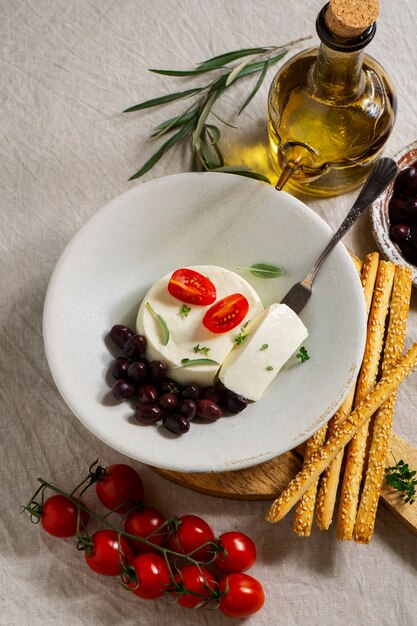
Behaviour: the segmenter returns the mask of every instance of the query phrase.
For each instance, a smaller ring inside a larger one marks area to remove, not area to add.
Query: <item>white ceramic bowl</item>
[[[413,282],[413,286],[417,287],[417,267],[405,259],[398,245],[393,242],[389,236],[390,224],[388,208],[393,191],[393,182],[371,207],[370,212],[372,231],[377,244],[381,252],[386,259],[395,263],[407,266],[411,269]],[[417,140],[401,149],[394,157],[398,165],[399,171],[404,169],[417,160]]]
[[[246,272],[245,276],[258,292],[265,306],[280,299],[295,282],[303,278],[331,235],[331,230],[321,218],[300,201],[263,183],[228,174],[208,173],[190,173],[170,176],[139,185],[113,200],[99,211],[85,224],[68,245],[58,262],[51,278],[44,307],[44,339],[47,358],[57,387],[74,414],[101,440],[130,457],[155,466],[181,471],[222,471],[242,468],[265,461],[296,446],[316,431],[334,414],[346,395],[359,369],[363,354],[366,331],[366,319],[363,295],[357,272],[345,247],[339,244],[322,268],[316,280],[313,296],[300,316],[310,332],[305,343],[311,358],[302,364],[293,356],[258,402],[249,405],[242,413],[207,424],[192,422],[190,432],[178,438],[159,427],[138,425],[128,403],[117,404],[109,399],[109,367],[117,351],[108,339],[108,331],[115,322],[133,326],[141,300],[153,282],[171,270],[189,265],[212,264],[232,269],[260,262],[278,265],[284,269],[284,276],[274,279],[259,279]]]

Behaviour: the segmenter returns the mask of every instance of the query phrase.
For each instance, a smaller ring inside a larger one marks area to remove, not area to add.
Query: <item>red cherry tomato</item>
[[[133,553],[126,539],[121,536],[120,547],[120,553],[117,533],[109,529],[104,529],[96,532],[91,537],[93,544],[89,554],[85,551],[85,559],[88,566],[97,573],[109,576],[116,576],[120,574],[121,568],[121,558],[123,562],[129,561],[133,558]]]
[[[129,585],[132,589],[133,593],[143,599],[151,599],[159,597],[163,595],[171,583],[170,573],[166,562],[164,558],[157,554],[149,553],[143,553],[133,559],[131,563],[136,572],[138,579],[138,586],[135,590],[135,585]]]
[[[181,583],[188,590],[194,593],[185,593],[180,595],[177,602],[184,607],[193,609],[204,600],[205,597],[210,600],[211,590],[216,592],[217,584],[213,575],[204,567],[199,568],[194,565],[189,565],[182,568],[175,574],[174,578],[177,583]]]
[[[54,536],[59,537],[68,537],[76,535],[78,511],[77,506],[74,504],[63,495],[54,495],[49,498],[43,503],[41,515],[41,522],[45,531]],[[87,512],[81,512],[80,525],[80,531],[87,526],[89,520],[89,516]]]
[[[128,511],[133,506],[134,502],[143,502],[144,490],[142,481],[138,473],[131,467],[125,464],[115,464],[106,468],[105,473],[96,484],[96,494],[104,506],[111,510],[117,509],[117,513],[123,513]]]
[[[215,561],[216,565],[223,571],[229,573],[238,572],[242,572],[250,568],[254,563],[256,559],[256,546],[250,537],[240,532],[233,531],[222,534],[219,538],[223,547],[226,552],[221,552]]]
[[[171,550],[185,554],[191,554],[194,559],[203,561],[211,559],[212,553],[205,547],[201,548],[205,543],[214,539],[214,533],[208,524],[200,517],[193,515],[184,515],[178,519],[178,528],[170,533],[168,537],[168,544]]]
[[[216,300],[216,289],[213,283],[206,277],[194,270],[182,268],[175,271],[172,275],[168,285],[168,291],[172,296],[185,303],[204,306],[211,304]]]
[[[161,513],[156,508],[145,506],[143,511],[132,511],[128,513],[124,523],[124,530],[128,533],[135,536],[146,539],[159,546],[163,546],[166,536],[166,527],[160,532],[154,532],[164,524],[165,520]],[[135,553],[150,552],[158,552],[157,549],[138,541],[131,540],[131,544]]]
[[[259,581],[245,573],[232,573],[221,579],[219,585],[220,592],[225,595],[221,595],[219,609],[226,615],[233,618],[246,618],[260,610],[264,604],[265,598],[263,588]]]
[[[210,331],[214,333],[224,333],[234,328],[240,324],[247,315],[249,308],[249,304],[246,298],[241,293],[236,293],[228,296],[216,302],[205,314],[203,318],[203,325]]]

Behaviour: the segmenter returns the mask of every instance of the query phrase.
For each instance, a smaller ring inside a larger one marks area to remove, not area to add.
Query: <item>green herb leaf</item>
[[[406,503],[413,504],[416,500],[416,495],[417,479],[415,478],[417,471],[409,469],[409,465],[402,460],[400,460],[395,466],[387,467],[385,473],[386,482],[395,489],[399,491],[400,495]]]
[[[296,355],[296,357],[300,359],[301,363],[302,363],[310,359],[310,357],[305,347],[303,346],[301,346],[299,351]]]
[[[268,344],[264,343],[266,344],[264,344],[260,347],[260,351],[263,351],[267,349],[268,348]]]
[[[269,364],[266,368],[265,367],[266,371],[272,371],[274,368],[270,365]]]
[[[235,338],[234,340],[236,345],[240,345],[244,342],[248,335],[244,327],[242,327],[240,332]]]
[[[185,358],[181,360],[181,367],[185,367],[186,366],[188,367],[202,365],[221,365],[216,361],[208,358],[204,358],[194,359]]]
[[[240,166],[224,166],[220,167],[216,167],[211,170],[215,172],[220,172],[233,174],[255,179],[260,181],[265,182],[270,184],[270,179],[263,175]]]
[[[184,316],[182,317],[187,317],[190,312],[191,312],[191,308],[185,304],[183,304],[181,308],[179,310],[180,315]]]
[[[210,348],[206,346],[202,347],[198,344],[197,345],[193,347],[193,349],[195,353],[200,353],[198,352],[204,353],[207,357],[209,350],[210,352]]]
[[[239,116],[248,105],[254,97],[260,88],[264,80],[266,74],[269,67],[269,61],[266,61],[263,68],[261,73],[252,91],[249,95],[240,109],[238,113]]]
[[[137,111],[152,107],[157,106],[171,102],[175,100],[182,99],[200,92],[204,88],[195,88],[187,90],[181,92],[177,92],[163,96],[148,100],[133,106],[123,111],[124,113]]]
[[[139,171],[129,178],[129,181],[133,180],[140,177],[152,168],[159,160],[163,155],[166,152],[176,143],[185,137],[189,132],[192,127],[191,122],[183,127],[174,135],[160,147],[156,153],[145,163]]]
[[[196,68],[200,70],[203,69],[208,70],[219,69],[223,67],[228,63],[235,61],[246,56],[250,56],[263,53],[273,49],[273,47],[257,47],[259,48],[238,49],[240,50],[231,51],[211,58],[201,63]]]
[[[282,269],[276,266],[268,264],[261,263],[257,263],[249,267],[238,267],[237,269],[250,271],[254,276],[261,278],[268,278],[266,279],[275,278],[281,276],[283,273]]]
[[[195,119],[198,113],[199,108],[193,105],[182,114],[182,115],[171,118],[163,122],[154,128],[151,134],[151,138],[156,139],[177,127],[182,126],[191,121]]]
[[[168,343],[170,336],[169,330],[166,322],[162,316],[155,311],[148,301],[146,307],[153,317],[159,322],[162,338],[162,342],[165,347]]]

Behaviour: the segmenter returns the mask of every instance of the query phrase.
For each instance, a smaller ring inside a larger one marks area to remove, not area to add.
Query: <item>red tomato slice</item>
[[[215,303],[205,314],[203,318],[203,325],[209,330],[214,333],[224,333],[234,328],[240,324],[248,313],[249,308],[249,304],[246,298],[241,293],[237,293],[228,296]]]
[[[187,268],[182,268],[175,271],[172,275],[168,285],[168,291],[172,296],[185,303],[205,306],[213,303],[216,299],[216,289],[214,285],[209,279],[198,272]]]

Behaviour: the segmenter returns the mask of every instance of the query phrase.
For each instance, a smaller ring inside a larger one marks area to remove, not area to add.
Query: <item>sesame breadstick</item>
[[[331,525],[336,499],[337,491],[344,452],[342,450],[335,458],[324,472],[321,480],[317,498],[316,522],[320,530],[327,530]],[[368,255],[364,260],[361,276],[361,280],[364,292],[366,311],[367,318],[369,315],[377,273],[379,260],[379,254],[375,252]],[[354,400],[356,384],[355,383],[336,414],[330,421],[328,431],[330,437],[336,426],[343,421],[351,412]]]
[[[379,267],[369,319],[366,346],[361,370],[359,376],[355,397],[355,407],[369,394],[375,385],[377,378],[379,362],[384,340],[385,322],[387,316],[395,269],[395,264],[381,260]],[[356,516],[363,473],[369,427],[369,422],[365,422],[348,446],[337,520],[336,534],[337,540],[348,540],[352,538]]]
[[[293,525],[293,529],[296,534],[300,536],[310,536],[313,520],[318,482],[316,481],[301,498],[297,506],[295,513]],[[325,440],[327,431],[327,423],[307,441],[304,457],[304,465],[311,460],[312,456],[321,448]]]
[[[368,463],[363,490],[356,518],[354,530],[354,540],[359,543],[368,544],[373,533],[377,508],[383,479],[387,455],[389,451],[391,431],[396,393],[393,393],[384,405],[380,408],[375,417],[371,443],[369,451]],[[412,274],[409,268],[400,265],[396,267],[390,310],[390,317],[382,367],[382,373],[385,374],[400,359],[404,346],[405,334],[412,287]]]
[[[365,398],[343,423],[338,426],[333,434],[321,448],[295,477],[277,499],[273,502],[265,519],[270,522],[275,523],[282,519],[308,489],[318,478],[331,461],[349,442],[360,428],[390,396],[397,389],[399,385],[410,373],[417,364],[417,341],[390,372],[384,376],[369,395]]]
[[[313,522],[318,482],[315,482],[301,498],[296,508],[293,525],[293,529],[296,534],[300,536],[310,536]],[[307,442],[304,457],[304,463],[305,465],[324,443],[328,430],[328,424],[326,424],[316,432]],[[359,274],[361,274],[362,265],[362,261],[353,255],[352,259]],[[350,413],[351,405],[348,410],[346,416]]]

